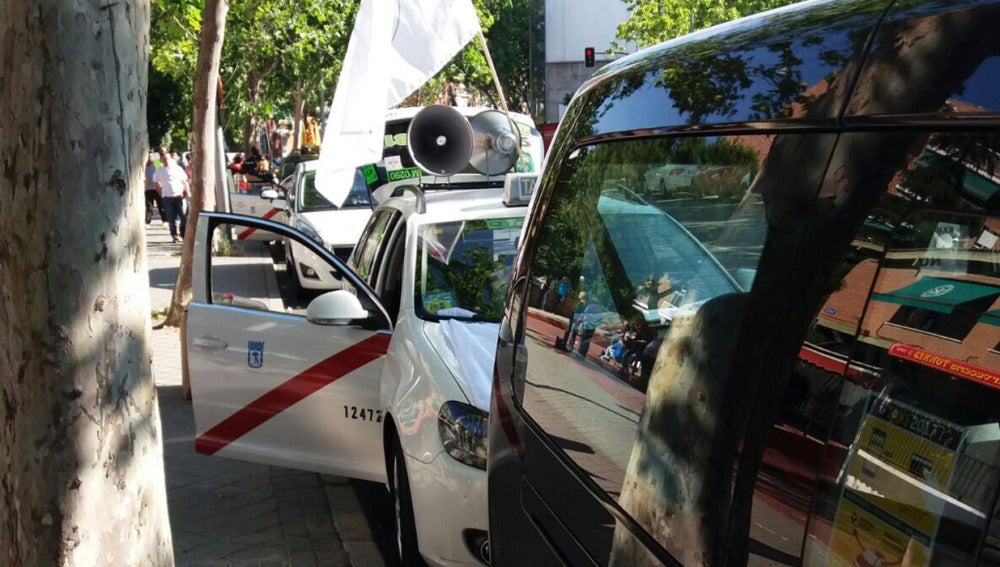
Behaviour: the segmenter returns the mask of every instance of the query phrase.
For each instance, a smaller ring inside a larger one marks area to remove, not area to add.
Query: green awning
[[[994,309],[983,314],[979,319],[979,321],[988,324],[996,326],[1000,326],[1000,309]]]
[[[903,288],[887,293],[878,293],[872,294],[872,299],[879,301],[909,306],[944,313],[951,313],[956,305],[982,298],[987,296],[1000,294],[1000,288],[992,286],[962,281],[926,277]]]
[[[966,191],[972,194],[980,200],[986,202],[1000,189],[997,184],[991,181],[983,176],[971,171],[966,170],[963,180],[963,186]]]

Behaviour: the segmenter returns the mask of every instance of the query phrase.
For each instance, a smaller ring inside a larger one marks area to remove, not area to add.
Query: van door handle
[[[228,348],[228,343],[216,337],[210,336],[203,337],[195,337],[192,342],[196,346],[206,350],[222,350]]]

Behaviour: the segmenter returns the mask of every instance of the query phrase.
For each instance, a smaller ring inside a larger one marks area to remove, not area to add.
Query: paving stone
[[[361,566],[378,567],[385,566],[386,563],[382,556],[380,551],[375,543],[370,541],[363,542],[345,542],[344,546],[351,559],[353,565]]]

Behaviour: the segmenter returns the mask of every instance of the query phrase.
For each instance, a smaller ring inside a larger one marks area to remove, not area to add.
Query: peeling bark
[[[166,502],[159,414],[150,365],[148,279],[145,256],[143,170],[146,153],[146,78],[148,54],[149,3],[145,0],[110,2],[6,1],[0,8],[0,274],[0,565],[170,565],[173,561]]]

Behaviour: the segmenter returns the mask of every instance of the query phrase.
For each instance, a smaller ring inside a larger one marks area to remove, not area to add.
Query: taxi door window
[[[391,319],[395,321],[401,304],[404,258],[405,260],[406,223],[401,220],[393,223],[391,230],[385,237],[385,249],[373,269],[375,283],[371,286],[383,302]]]
[[[311,295],[299,293],[294,274],[286,271],[282,245],[249,238],[256,228],[234,223],[218,225],[210,236],[211,246],[209,252],[211,292],[210,299],[211,304],[293,315],[304,316]],[[325,269],[330,275],[339,275],[334,266],[314,256],[315,268],[319,270]]]
[[[361,278],[370,284],[373,275],[378,275],[373,272],[373,266],[379,253],[383,246],[384,237],[395,222],[398,215],[394,210],[383,210],[376,213],[369,222],[361,236],[357,248],[352,256],[351,263],[354,270]]]
[[[762,197],[753,191],[753,181],[773,139],[767,135],[677,139],[629,140],[578,148],[560,175],[530,251],[530,285],[526,292],[524,389],[520,397],[522,408],[587,479],[630,514],[638,505],[626,482],[641,459],[635,440],[652,435],[641,428],[645,414],[656,409],[648,406],[647,393],[653,375],[668,376],[668,370],[658,370],[663,353],[681,348],[693,320],[701,309],[722,309],[751,286],[763,246],[766,225]],[[689,426],[667,433],[678,440],[697,436]],[[684,556],[668,542],[660,542],[679,557]],[[740,326],[739,317],[730,317],[733,330]],[[599,558],[607,551],[594,548],[590,553]],[[572,530],[575,518],[561,518]],[[600,546],[590,540],[583,545]]]

